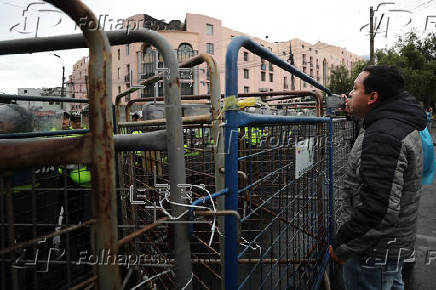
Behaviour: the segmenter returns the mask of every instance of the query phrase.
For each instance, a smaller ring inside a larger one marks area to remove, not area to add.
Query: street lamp
[[[57,54],[52,54],[61,60],[62,62],[62,77],[61,94],[62,99],[64,96],[64,92],[65,76],[65,71],[64,60]],[[61,109],[65,108],[64,107],[63,102],[61,102]]]

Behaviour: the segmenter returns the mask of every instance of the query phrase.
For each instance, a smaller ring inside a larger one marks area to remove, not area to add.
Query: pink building
[[[221,20],[202,15],[186,13],[185,23],[174,20],[167,24],[144,14],[138,14],[128,18],[129,22],[136,22],[135,26],[157,29],[170,43],[176,51],[180,62],[200,53],[207,53],[213,56],[218,65],[220,73],[221,89],[224,93],[224,85],[225,55],[227,47],[233,37],[243,35],[249,37],[286,61],[289,61],[291,46],[295,66],[322,84],[327,86],[329,73],[332,67],[343,64],[350,70],[353,63],[363,59],[343,48],[320,42],[313,44],[308,43],[296,38],[288,41],[272,43],[222,26]],[[157,68],[163,68],[163,61],[156,49],[145,43],[134,43],[126,45],[112,46],[112,99],[130,87],[130,81],[135,84],[155,74]],[[310,89],[310,85],[292,76],[288,73],[244,49],[240,49],[238,60],[238,72],[239,93]],[[200,94],[207,94],[209,89],[209,83],[206,63],[192,69],[192,81],[182,83],[181,95]],[[74,66],[70,85],[71,97],[83,98],[87,96],[86,82],[87,70],[87,58],[82,58]],[[163,94],[162,83],[138,91],[131,95],[131,98],[149,97]]]

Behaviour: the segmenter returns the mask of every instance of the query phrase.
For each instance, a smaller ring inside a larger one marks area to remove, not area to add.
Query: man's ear
[[[371,92],[368,99],[368,105],[372,105],[376,103],[377,103],[378,99],[379,101],[379,96],[378,92]]]

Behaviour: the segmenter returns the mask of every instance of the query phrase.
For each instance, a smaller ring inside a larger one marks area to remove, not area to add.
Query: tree
[[[421,40],[414,32],[410,32],[399,38],[394,47],[387,49],[377,50],[376,54],[377,64],[391,65],[395,65],[403,72],[406,82],[405,86],[407,91],[425,104],[425,106],[434,106],[436,99],[436,36],[433,32],[429,34]]]
[[[352,67],[351,72],[343,65],[335,67],[331,70],[329,87],[332,92],[340,94],[344,93],[348,94],[351,90],[353,86],[354,81],[358,75],[369,62],[363,61],[359,61],[354,63]]]

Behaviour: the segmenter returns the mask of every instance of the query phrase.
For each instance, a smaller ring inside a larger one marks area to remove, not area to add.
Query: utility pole
[[[52,54],[61,60],[62,62],[62,79],[61,92],[61,96],[62,98],[65,97],[65,92],[64,88],[65,80],[65,67],[63,59],[57,54]],[[60,105],[61,109],[64,109],[64,104],[62,101]]]
[[[62,69],[62,80],[61,93],[61,97],[65,97],[65,92],[64,88],[65,82],[65,67],[63,64]]]
[[[290,64],[293,65],[294,65],[294,56],[292,52],[292,48],[291,41],[290,39],[289,48],[289,59],[288,59]],[[295,90],[295,79],[294,75],[291,74],[291,90]]]
[[[370,39],[370,64],[373,65],[375,64],[374,53],[374,37],[375,39],[374,30],[373,22],[374,12],[372,5],[370,8],[370,35],[369,33]]]

